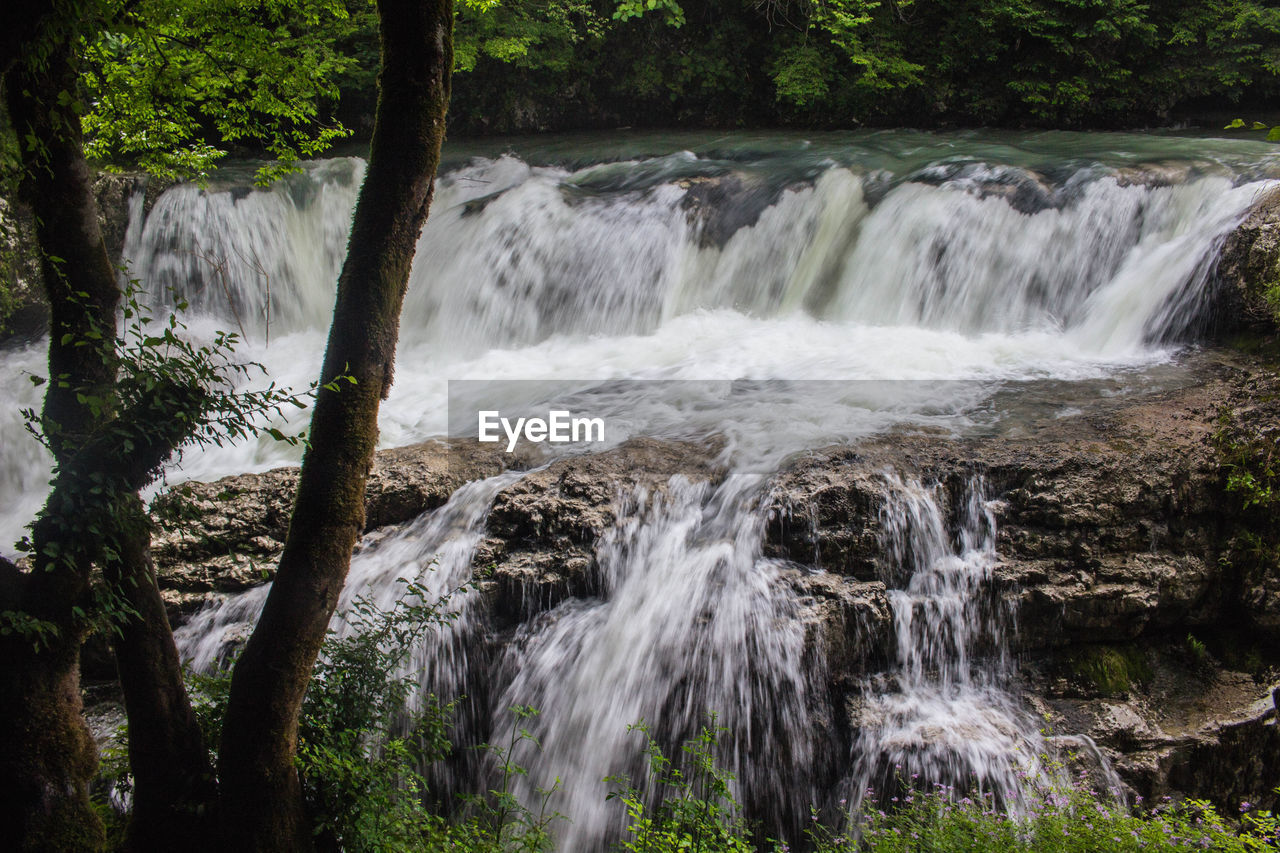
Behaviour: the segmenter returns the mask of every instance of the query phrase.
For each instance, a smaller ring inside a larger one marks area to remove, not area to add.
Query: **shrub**
[[[638,789],[624,776],[608,780],[623,786],[609,795],[609,799],[618,800],[626,809],[629,822],[621,848],[634,853],[672,853],[676,851],[742,853],[756,849],[749,839],[746,824],[732,790],[734,776],[719,766],[717,760],[717,740],[726,729],[716,726],[714,713],[697,736],[682,745],[683,769],[666,756],[642,721],[628,729],[644,736],[647,768],[644,790]]]

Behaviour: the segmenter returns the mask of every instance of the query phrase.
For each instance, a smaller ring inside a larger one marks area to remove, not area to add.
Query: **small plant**
[[[667,853],[671,851],[695,851],[741,853],[754,850],[741,810],[732,790],[734,776],[717,764],[717,740],[727,730],[717,725],[714,713],[698,735],[681,746],[683,769],[668,758],[642,721],[630,726],[628,730],[640,733],[645,739],[647,770],[643,791],[633,786],[628,778],[616,777],[606,780],[624,786],[607,797],[623,803],[629,819],[627,835],[620,848],[637,853]]]
[[[410,674],[397,675],[406,657],[425,633],[449,623],[456,615],[445,610],[451,596],[431,600],[424,586],[401,579],[404,591],[390,610],[380,610],[371,599],[359,597],[343,616],[350,630],[344,635],[330,634],[319,658],[304,701],[300,721],[298,763],[304,794],[322,846],[357,853],[419,850],[442,831],[441,821],[423,805],[427,784],[421,769],[449,752],[447,722],[453,710],[429,696],[421,711],[410,714],[405,703],[418,681]]]
[[[1083,682],[1103,696],[1119,695],[1150,679],[1152,674],[1151,667],[1139,649],[1129,646],[1098,646],[1085,646],[1072,652],[1067,656],[1066,665],[1071,675]]]
[[[1206,645],[1192,634],[1188,633],[1185,642],[1186,648],[1195,662],[1202,665],[1208,661],[1209,653]]]
[[[509,709],[515,719],[506,745],[485,744],[481,747],[498,761],[499,784],[481,796],[475,795],[463,797],[470,807],[469,819],[450,828],[450,839],[458,848],[477,853],[498,853],[508,851],[520,853],[539,853],[553,849],[552,825],[565,817],[549,809],[550,800],[559,787],[559,778],[547,789],[537,789],[538,809],[534,811],[518,799],[513,789],[515,778],[529,775],[527,768],[516,761],[516,753],[523,744],[540,751],[540,742],[523,724],[540,713],[532,707],[516,705]]]
[[[1243,817],[1238,828],[1227,823],[1207,801],[1193,800],[1175,803],[1166,797],[1153,808],[1131,809],[1102,797],[1090,787],[1086,774],[1063,785],[1039,793],[1022,814],[1012,815],[999,808],[990,792],[961,797],[938,783],[930,790],[912,789],[887,803],[878,803],[870,793],[861,810],[841,832],[816,822],[808,834],[816,853],[1037,853],[1185,853],[1210,849],[1219,853],[1251,853],[1275,850],[1279,837],[1276,817],[1269,811],[1252,812],[1250,803],[1241,804]]]
[[[381,610],[370,598],[360,597],[342,616],[350,630],[344,634],[329,632],[314,670],[301,712],[297,763],[307,808],[316,829],[318,849],[360,853],[396,853],[434,849],[450,830],[425,804],[426,780],[421,770],[450,751],[447,729],[453,708],[429,697],[417,713],[408,712],[405,702],[418,683],[410,674],[397,675],[406,656],[425,633],[450,622],[456,615],[445,610],[451,596],[432,599],[423,585],[401,579],[402,593],[390,610]],[[195,713],[209,744],[217,744],[230,690],[230,667],[216,674],[188,674]]]

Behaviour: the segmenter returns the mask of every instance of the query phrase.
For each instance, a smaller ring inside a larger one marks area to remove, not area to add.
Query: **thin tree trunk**
[[[368,169],[356,210],[322,373],[322,383],[338,382],[339,391],[323,390],[317,400],[289,533],[272,589],[258,623],[235,668],[218,761],[225,818],[236,851],[292,851],[312,846],[294,761],[300,708],[316,658],[347,575],[353,547],[364,525],[364,493],[377,439],[377,410],[390,389],[400,313],[416,243],[427,214],[444,131],[452,61],[452,0],[379,0],[382,53],[379,100]]]
[[[185,851],[222,850],[215,833],[216,782],[208,751],[185,688],[180,659],[157,583],[150,553],[150,522],[137,495],[128,495],[120,509],[119,559],[105,564],[108,583],[112,583],[134,614],[125,620],[113,640],[129,724],[128,761],[135,785],[126,849],[140,853],[171,850],[179,838]]]

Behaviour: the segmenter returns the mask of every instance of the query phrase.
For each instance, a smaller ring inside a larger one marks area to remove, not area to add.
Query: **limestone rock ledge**
[[[161,590],[172,611],[191,612],[212,594],[238,592],[271,579],[286,537],[299,471],[293,466],[262,473],[233,476],[210,483],[189,482],[178,485],[154,500],[151,509],[157,528],[152,547]],[[432,441],[378,452],[366,491],[366,531],[406,522],[445,503],[454,490],[469,480],[496,475],[508,467],[527,468],[532,457],[526,453],[509,454],[471,442]]]
[[[1009,417],[991,433],[958,438],[922,430],[902,430],[862,442],[805,453],[777,472],[757,497],[766,516],[760,558],[774,563],[779,581],[795,596],[813,661],[823,661],[822,708],[814,711],[844,753],[856,733],[860,695],[893,661],[894,633],[886,588],[893,583],[883,519],[886,474],[936,485],[953,528],[975,481],[995,518],[997,558],[987,602],[1009,615],[1008,641],[1020,661],[1018,689],[1054,730],[1090,736],[1135,790],[1147,797],[1170,792],[1271,804],[1280,766],[1273,691],[1280,683],[1280,579],[1274,563],[1239,564],[1239,497],[1228,493],[1219,444],[1226,410],[1241,432],[1265,430],[1280,420],[1280,377],[1234,354],[1209,351],[1188,357],[1177,380],[1125,394],[1093,396],[1071,407],[1052,404],[1034,417]],[[607,451],[559,459],[506,486],[494,500],[472,566],[488,600],[488,637],[500,645],[565,599],[602,595],[598,552],[608,533],[637,510],[638,496],[660,496],[680,481],[711,488],[724,477],[716,447],[641,438]],[[166,597],[188,607],[208,594],[244,589],[268,577],[283,540],[296,472],[285,470],[181,487],[154,507],[162,528],[156,550]],[[472,445],[427,444],[380,453],[369,489],[369,529],[397,524],[443,504],[461,483],[537,462]],[[1037,388],[1023,388],[1008,401],[1036,400]]]

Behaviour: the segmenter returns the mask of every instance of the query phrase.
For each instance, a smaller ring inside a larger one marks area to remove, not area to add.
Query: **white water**
[[[1008,689],[1014,672],[1006,643],[1013,631],[1012,614],[990,591],[991,572],[996,563],[994,516],[979,478],[968,484],[959,506],[952,509],[940,486],[926,487],[918,482],[904,482],[891,472],[885,476],[886,502],[881,513],[888,564],[883,568],[896,632],[896,662],[880,683],[866,685],[859,734],[853,753],[855,796],[902,787],[925,787],[932,782],[972,791],[988,791],[1012,807],[1019,803],[1027,783],[1050,781],[1040,762],[1049,752],[1036,724]]]
[[[805,771],[822,745],[809,742],[820,666],[804,664],[794,601],[777,581],[779,566],[760,557],[759,489],[790,453],[878,431],[907,419],[961,432],[991,416],[982,407],[1002,382],[1030,379],[1095,380],[1166,363],[1178,336],[1200,317],[1213,249],[1267,184],[1254,179],[1275,161],[1266,149],[1235,148],[1205,164],[1207,142],[1160,142],[1158,158],[1200,158],[1168,186],[1131,182],[1147,141],[1139,137],[1066,137],[1005,142],[905,134],[865,136],[731,156],[687,151],[600,165],[533,165],[510,155],[473,161],[444,175],[418,253],[405,310],[396,384],[381,419],[383,446],[405,444],[447,431],[446,380],[544,380],[521,391],[522,406],[573,391],[625,435],[720,436],[731,475],[717,487],[675,480],[659,493],[618,495],[619,524],[598,547],[599,600],[567,602],[521,627],[516,638],[490,649],[474,597],[457,597],[463,617],[410,658],[426,692],[474,697],[466,717],[477,738],[509,728],[508,704],[535,704],[543,750],[526,792],[562,779],[555,806],[575,821],[560,833],[565,849],[590,849],[618,829],[618,809],[603,802],[605,774],[640,770],[640,739],[625,727],[643,718],[669,748],[695,732],[703,713],[714,709],[729,732],[724,750],[747,801],[773,824],[787,823],[822,796]],[[975,487],[959,540],[944,533],[943,506],[928,487],[886,479],[898,660],[863,706],[869,722],[848,759],[848,780],[860,787],[883,781],[894,764],[936,779],[976,778],[1002,793],[1037,775],[1038,736],[1007,688],[1011,669],[1000,639],[1011,628],[981,603],[992,556],[990,520]],[[244,327],[246,356],[264,363],[277,383],[305,386],[315,375],[362,164],[339,159],[267,191],[217,192],[175,187],[130,234],[133,270],[154,294],[174,286],[196,307],[192,331]],[[448,505],[360,551],[344,599],[368,593],[389,604],[399,577],[425,577],[434,592],[465,582],[490,502],[515,474],[460,489]],[[9,408],[0,423],[0,533],[9,545],[41,501],[48,464]],[[216,662],[253,621],[265,587],[206,610],[179,632],[184,653],[202,667]],[[293,462],[294,449],[265,440],[189,454],[169,477],[205,479]],[[4,353],[6,394],[33,407],[39,398],[21,371],[40,372],[36,348]],[[602,379],[720,380],[643,389]],[[832,380],[831,384],[729,382],[757,379]],[[705,191],[707,180],[726,177],[721,198]]]
[[[501,669],[508,681],[496,708],[530,703],[542,713],[529,726],[541,743],[541,754],[529,756],[532,772],[517,788],[531,802],[559,780],[560,790],[550,804],[574,821],[558,833],[564,849],[597,849],[602,838],[616,837],[625,826],[623,812],[605,797],[622,785],[605,779],[624,775],[640,784],[646,773],[642,736],[626,727],[642,721],[669,755],[678,755],[680,744],[710,724],[709,711],[726,730],[719,743],[724,763],[757,798],[768,797],[762,816],[774,825],[803,811],[813,801],[810,675],[803,664],[804,638],[794,599],[778,581],[778,567],[760,556],[764,517],[751,506],[760,478],[738,475],[716,488],[675,477],[661,495],[640,494],[623,502],[621,523],[608,533],[597,549],[601,587],[600,600],[570,600],[525,626],[509,646]],[[493,728],[501,733],[517,723],[501,712]]]

